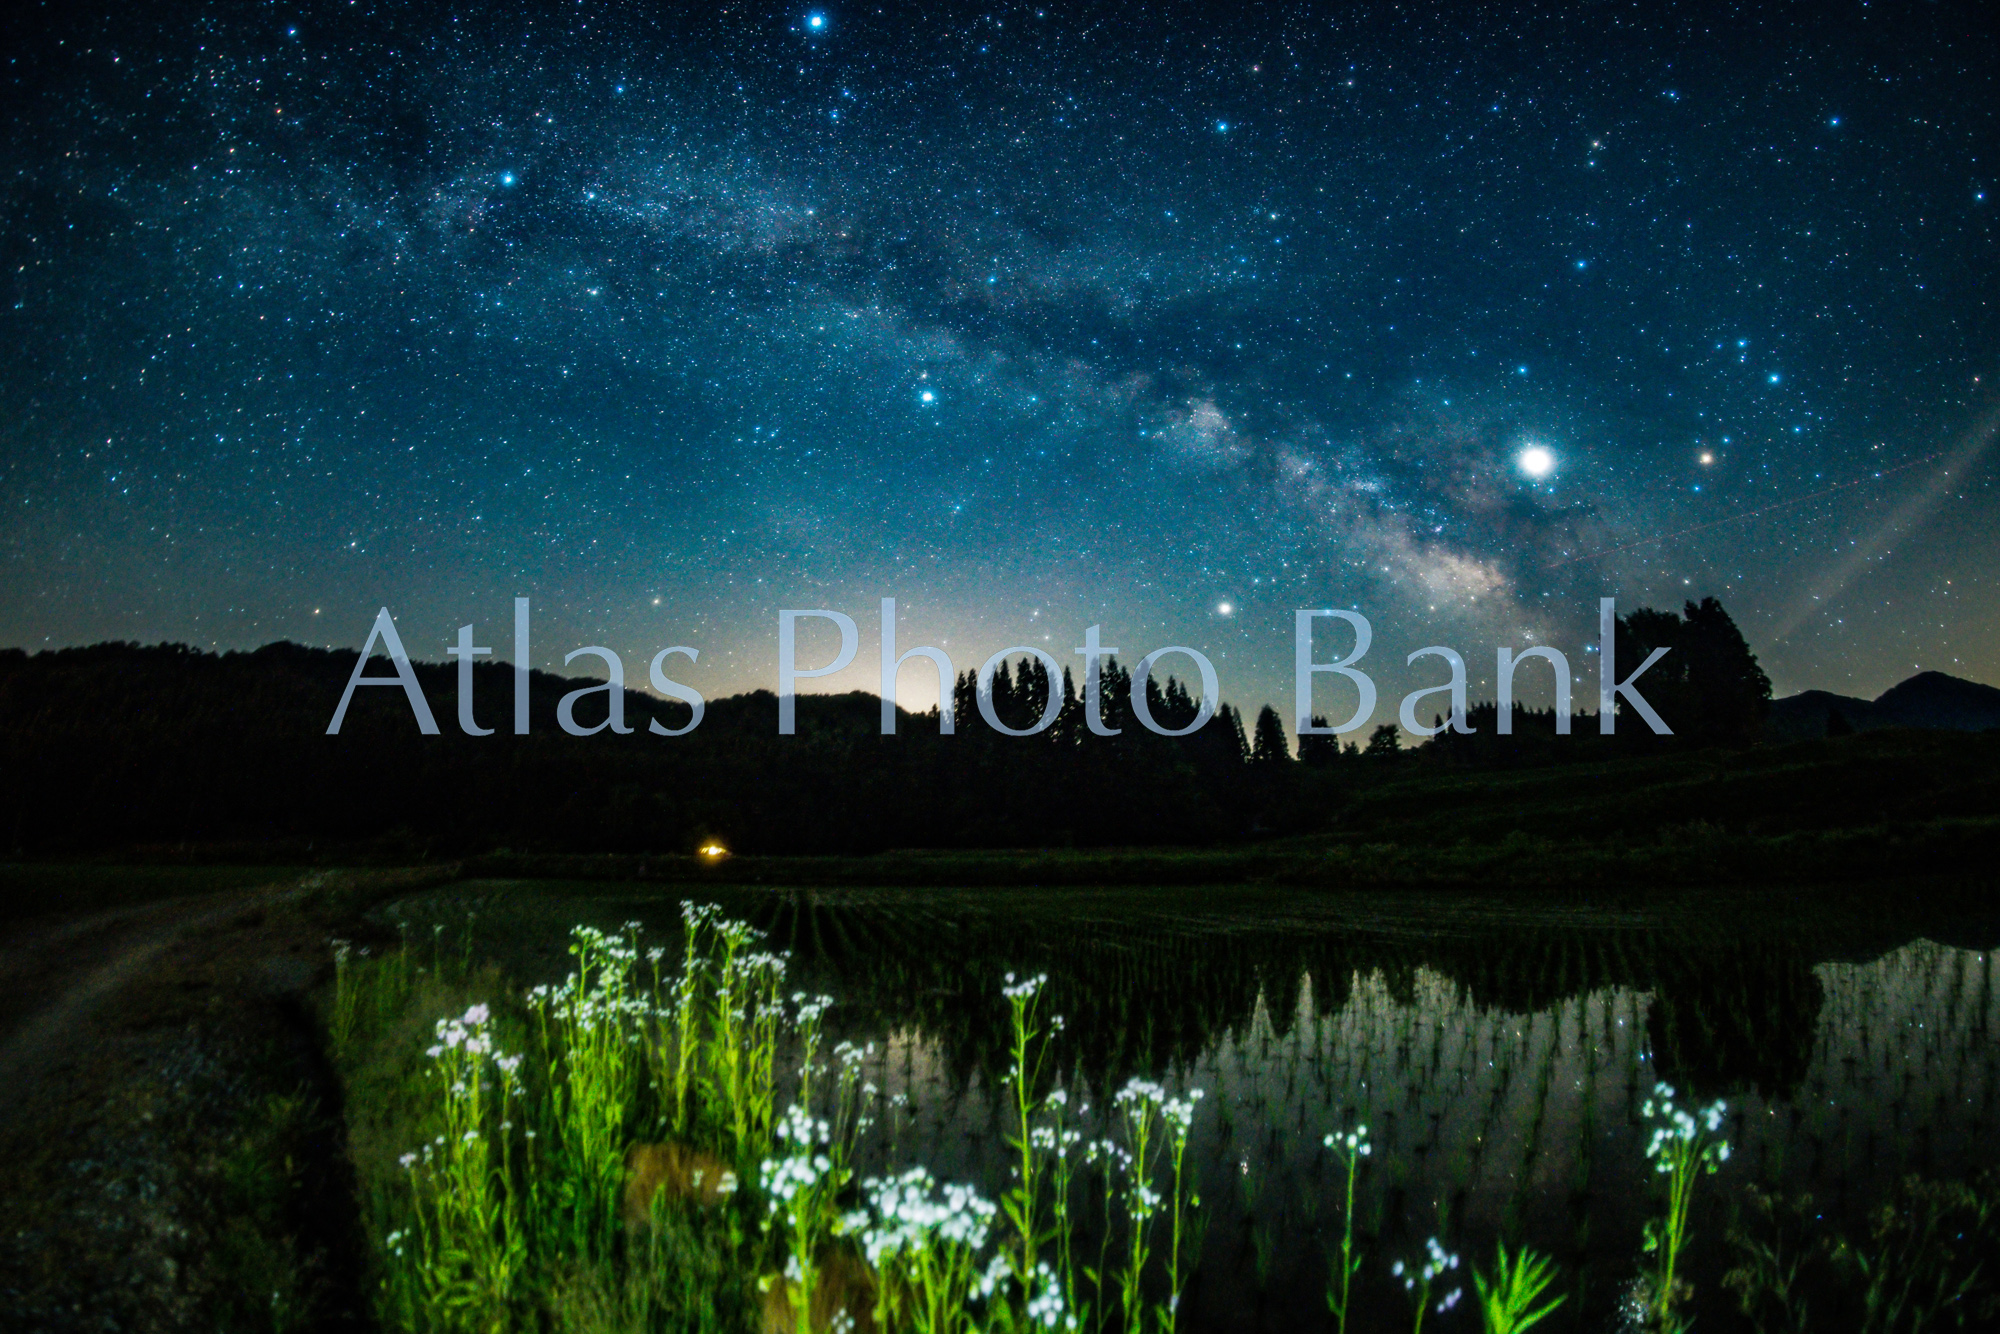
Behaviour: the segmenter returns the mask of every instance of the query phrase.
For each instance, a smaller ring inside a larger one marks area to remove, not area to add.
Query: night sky
[[[0,643],[30,649],[118,639],[243,649],[276,639],[357,647],[386,602],[414,656],[439,660],[462,621],[507,657],[513,596],[534,598],[538,667],[585,643],[620,650],[635,685],[656,648],[695,645],[702,662],[675,674],[712,696],[774,683],[777,607],[838,608],[861,622],[857,668],[816,686],[874,688],[875,599],[901,600],[901,645],[942,644],[962,669],[1013,643],[1071,654],[1092,622],[1130,659],[1166,643],[1205,649],[1239,707],[1289,701],[1293,607],[1357,606],[1371,617],[1387,719],[1419,646],[1451,644],[1490,682],[1495,644],[1563,646],[1593,701],[1596,598],[1631,606],[1721,596],[1784,693],[1813,686],[1872,696],[1920,667],[2000,682],[2000,496],[1991,441],[2000,397],[2000,47],[1981,4],[1178,6],[648,7],[583,0],[569,5],[22,5],[6,23],[0,234]],[[935,698],[925,670],[908,671],[905,703]]]

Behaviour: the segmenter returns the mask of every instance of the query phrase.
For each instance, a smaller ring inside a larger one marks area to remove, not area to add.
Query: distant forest
[[[685,726],[688,706],[628,690],[623,704],[632,739],[569,737],[554,724],[557,700],[586,682],[538,672],[531,676],[532,732],[471,737],[455,726],[456,666],[414,665],[443,734],[419,736],[401,690],[358,689],[339,736],[324,733],[356,657],[282,642],[239,654],[117,644],[36,653],[0,652],[0,836],[15,855],[190,844],[394,845],[431,856],[494,851],[686,851],[712,840],[742,852],[858,852],[893,847],[1039,847],[1214,844],[1322,827],[1345,795],[1425,770],[1500,770],[1756,743],[1771,686],[1728,614],[1711,598],[1677,613],[1639,610],[1620,621],[1620,661],[1636,665],[1653,646],[1673,648],[1642,684],[1677,736],[1656,739],[1634,719],[1613,738],[1599,737],[1595,715],[1578,715],[1571,736],[1557,738],[1553,711],[1518,711],[1513,736],[1498,736],[1490,703],[1471,710],[1472,731],[1407,748],[1392,725],[1354,743],[1308,737],[1294,756],[1277,713],[1266,706],[1249,726],[1226,704],[1203,729],[1180,739],[1152,734],[1130,717],[1128,669],[1108,663],[1102,688],[1104,720],[1120,735],[1091,734],[1073,681],[1054,725],[1036,737],[1001,736],[981,720],[969,675],[956,684],[956,736],[940,737],[934,715],[901,714],[896,737],[880,736],[880,701],[869,693],[799,698],[797,736],[776,735],[777,698],[765,690],[709,702],[700,728],[670,742],[646,736],[648,722]],[[1018,728],[1038,719],[1051,682],[1031,659],[994,681],[997,716]],[[1153,717],[1171,729],[1193,720],[1197,703],[1178,680],[1147,684]],[[476,695],[496,714],[513,698],[511,666],[476,666]],[[603,718],[601,695],[577,710],[585,725]]]

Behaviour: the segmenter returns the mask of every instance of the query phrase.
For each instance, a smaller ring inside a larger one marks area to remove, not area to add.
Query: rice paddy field
[[[1924,885],[1673,895],[1589,904],[1473,895],[1314,894],[1246,889],[995,890],[717,889],[698,900],[601,883],[467,881],[384,902],[342,956],[324,1011],[341,1075],[379,1319],[409,1329],[1406,1330],[1945,1329],[1990,1326],[2000,1237],[2000,1055],[1995,957],[2000,921],[1977,887]]]

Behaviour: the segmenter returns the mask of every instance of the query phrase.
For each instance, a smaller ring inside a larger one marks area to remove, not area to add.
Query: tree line
[[[580,682],[543,672],[530,673],[530,734],[418,736],[400,690],[358,690],[339,735],[324,734],[355,655],[282,643],[230,654],[120,643],[35,653],[0,651],[0,835],[16,855],[194,844],[284,845],[304,852],[372,844],[440,856],[494,850],[681,851],[712,841],[742,852],[858,852],[891,847],[1208,845],[1329,822],[1347,792],[1431,766],[1490,767],[1567,762],[1668,747],[1751,744],[1771,686],[1722,606],[1709,598],[1679,614],[1641,609],[1620,621],[1620,660],[1637,663],[1652,646],[1674,650],[1643,679],[1646,691],[1678,735],[1598,737],[1592,714],[1558,738],[1553,711],[1518,711],[1513,736],[1498,736],[1491,703],[1470,710],[1471,735],[1449,732],[1410,748],[1394,726],[1377,727],[1365,741],[1306,736],[1294,753],[1277,710],[1265,705],[1249,726],[1229,703],[1188,736],[1162,736],[1137,724],[1130,702],[1131,670],[1113,659],[1102,664],[1101,735],[1091,730],[1076,682],[1063,672],[1063,702],[1051,726],[1032,737],[1002,735],[983,722],[970,673],[953,683],[956,735],[940,737],[936,717],[899,711],[897,736],[880,736],[880,702],[871,694],[800,696],[798,735],[776,736],[777,697],[763,690],[708,702],[702,727],[668,744],[571,737],[552,726],[557,701]],[[1038,722],[1053,684],[1045,666],[1027,656],[996,671],[991,688],[994,716],[1015,730]],[[1193,723],[1200,704],[1184,683],[1172,677],[1144,685],[1152,718],[1170,731]],[[623,700],[628,725],[684,727],[688,705],[629,690]],[[434,707],[456,697],[456,666],[412,665]],[[512,698],[512,667],[484,662],[473,668],[478,699]]]

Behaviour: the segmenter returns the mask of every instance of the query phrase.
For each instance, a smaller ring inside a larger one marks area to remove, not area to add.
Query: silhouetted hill
[[[1828,735],[1832,717],[1837,714],[1853,731],[1870,730],[1895,725],[1878,717],[1873,701],[1822,690],[1809,690],[1799,694],[1774,700],[1764,723],[1765,739],[1775,741],[1803,740]]]
[[[1766,736],[1773,740],[1797,740],[1827,735],[1832,717],[1836,715],[1854,732],[1892,727],[1965,731],[1977,731],[2000,727],[2000,689],[1928,670],[1906,679],[1872,701],[1814,689],[1772,702],[1765,726]]]
[[[1913,676],[1886,691],[1874,703],[1899,725],[1971,731],[2000,727],[2000,689],[1930,670]]]
[[[1953,866],[1987,857],[2000,825],[2000,734],[1897,730],[1786,746],[1620,749],[1593,735],[1548,739],[1553,758],[1509,757],[1484,765],[1434,746],[1370,757],[1339,752],[1316,765],[1249,755],[1234,714],[1181,739],[1141,730],[1118,689],[1107,690],[1105,717],[1121,734],[1092,736],[1072,695],[1047,733],[1005,737],[981,722],[962,681],[957,735],[941,737],[935,717],[901,712],[897,736],[879,736],[879,699],[867,693],[799,698],[797,736],[777,735],[778,698],[766,690],[707,702],[703,723],[682,737],[653,733],[686,724],[687,706],[628,690],[622,697],[627,734],[567,735],[556,723],[563,695],[596,686],[574,711],[585,728],[607,717],[602,681],[531,673],[530,734],[512,733],[513,668],[490,662],[473,667],[475,721],[496,731],[472,737],[458,726],[456,665],[413,665],[441,734],[421,735],[400,688],[357,690],[339,736],[325,734],[355,655],[284,644],[220,656],[177,646],[106,645],[33,654],[0,650],[0,855],[152,850],[176,856],[420,857],[630,855],[638,862],[716,840],[743,854],[830,854],[916,849],[1155,847],[1185,875],[1237,878],[1251,863],[1163,850],[1245,843],[1255,834],[1327,839],[1309,878],[1545,877],[1556,846],[1576,879],[1803,874],[1810,868],[1902,867],[1938,862],[1938,822],[1974,822],[1944,854]],[[1942,718],[1952,694],[1948,678],[1913,692]],[[1185,694],[1164,694],[1156,708],[1193,710]],[[1016,693],[1015,726],[1041,707]],[[861,862],[840,874],[880,875]],[[911,874],[957,875],[938,865]]]
[[[702,725],[682,737],[653,734],[686,725],[688,706],[627,689],[622,698],[627,735],[568,736],[557,724],[562,695],[603,681],[532,672],[529,735],[512,734],[513,668],[503,663],[474,666],[475,721],[495,732],[471,737],[457,725],[457,665],[412,664],[441,734],[422,736],[400,688],[356,689],[339,736],[325,732],[355,662],[354,653],[276,643],[246,654],[115,643],[47,652],[0,651],[0,850],[35,853],[194,843],[385,845],[441,856],[506,847],[552,851],[677,851],[715,838],[746,852],[855,852],[887,847],[1210,842],[1249,827],[1232,784],[1243,764],[1233,751],[1216,764],[1217,728],[1181,743],[1138,731],[1062,751],[1057,742],[1084,730],[1067,709],[1063,726],[1034,741],[999,736],[973,717],[944,739],[934,718],[900,711],[897,737],[880,736],[880,700],[871,694],[801,696],[796,736],[777,736],[778,697],[766,690],[707,702]],[[580,727],[605,721],[607,692],[577,704]],[[387,660],[375,659],[369,675],[394,680]]]

